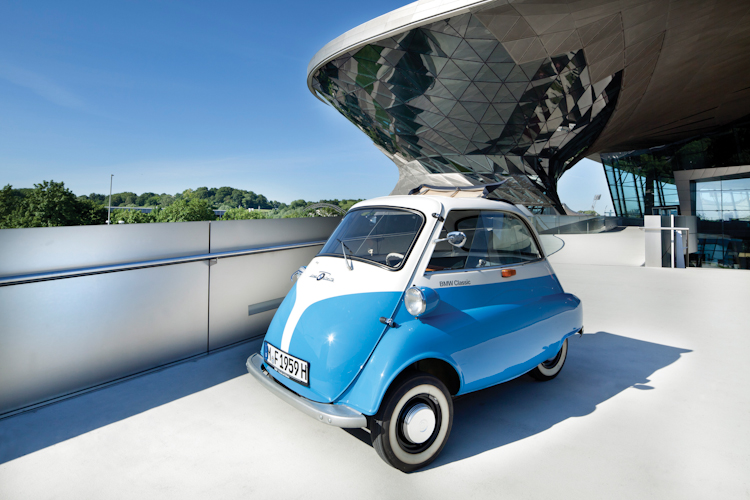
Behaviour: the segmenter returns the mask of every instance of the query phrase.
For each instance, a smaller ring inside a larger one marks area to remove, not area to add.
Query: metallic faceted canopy
[[[468,185],[506,180],[500,196],[531,207],[553,207],[563,211],[555,190],[559,177],[584,155],[598,159],[597,153],[649,147],[731,122],[750,112],[750,73],[743,61],[750,46],[750,2],[735,0],[708,2],[618,0],[483,2],[430,0],[413,3],[365,24],[332,41],[313,58],[308,69],[308,84],[316,95],[330,103],[368,135],[398,165],[401,176],[394,193],[403,193],[421,183],[440,185]],[[716,92],[718,78],[721,82],[722,92]]]

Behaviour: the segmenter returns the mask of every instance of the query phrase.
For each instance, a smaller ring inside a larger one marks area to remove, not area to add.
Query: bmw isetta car
[[[439,455],[450,434],[453,417],[453,397],[477,391],[528,374],[541,382],[557,377],[566,359],[569,337],[583,331],[581,302],[576,296],[565,293],[543,251],[538,236],[519,208],[509,203],[482,198],[456,188],[447,192],[425,189],[434,195],[389,196],[358,203],[348,212],[317,256],[292,276],[296,281],[275,314],[259,353],[249,356],[247,370],[274,394],[320,422],[342,428],[368,428],[375,451],[387,463],[407,473],[425,466]]]

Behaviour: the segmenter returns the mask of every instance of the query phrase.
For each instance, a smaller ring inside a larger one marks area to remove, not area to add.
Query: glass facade
[[[648,152],[640,151],[635,152],[608,154],[601,155],[615,211],[618,216],[637,217],[654,214],[654,209],[680,206],[673,174],[665,169],[666,160],[656,157]]]
[[[706,266],[750,269],[750,176],[745,178],[699,181],[691,184],[691,200],[695,205],[695,214],[698,218],[699,244],[699,251]]]
[[[480,183],[492,183],[511,178],[500,190],[499,196],[530,207],[553,207],[564,213],[556,191],[557,182],[563,172],[581,158],[602,130],[613,111],[620,88],[621,71],[596,82],[591,82],[583,50],[569,52],[517,65],[504,47],[475,15],[463,14],[372,43],[329,62],[313,75],[313,87],[318,95],[330,103],[390,154],[398,153],[409,161],[418,160],[430,173],[460,173]]]
[[[724,167],[750,165],[750,116],[710,134],[646,150],[601,154],[602,161],[617,215],[642,217],[662,208],[679,206],[673,172],[698,169],[715,169]],[[698,249],[696,263],[701,266],[750,269],[750,174],[722,175],[722,171],[715,171],[717,176],[690,181],[690,198],[691,210],[698,219]]]

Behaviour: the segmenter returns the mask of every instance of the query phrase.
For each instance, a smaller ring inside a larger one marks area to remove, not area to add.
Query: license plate
[[[266,342],[266,362],[280,373],[292,379],[305,385],[309,385],[309,363],[298,358],[294,357]]]

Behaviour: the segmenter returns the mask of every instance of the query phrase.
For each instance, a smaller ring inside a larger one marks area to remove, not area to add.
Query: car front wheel
[[[445,385],[438,378],[422,373],[414,373],[389,390],[381,405],[379,412],[371,419],[370,426],[372,445],[380,457],[388,464],[404,472],[410,472],[426,466],[436,458],[446,443],[452,426],[453,408],[451,396]]]
[[[546,381],[555,378],[561,370],[566,360],[568,347],[568,339],[565,339],[560,349],[555,356],[541,363],[531,371],[529,373],[532,377],[540,381]]]

